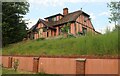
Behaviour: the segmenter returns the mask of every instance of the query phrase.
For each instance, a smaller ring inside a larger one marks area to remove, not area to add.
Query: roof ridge
[[[83,12],[80,10],[79,10],[72,12],[67,14],[67,15],[70,14],[78,12]]]
[[[56,14],[43,18],[45,19],[56,16],[56,15],[60,15],[64,16],[60,13]]]

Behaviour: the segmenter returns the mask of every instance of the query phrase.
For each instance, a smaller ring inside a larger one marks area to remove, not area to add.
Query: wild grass
[[[68,55],[66,56],[73,55],[118,55],[118,31],[115,31],[113,32],[101,35],[87,36],[83,36],[76,38],[66,38],[60,39],[44,40],[33,40],[25,41],[10,45],[3,48],[2,54],[5,55]]]

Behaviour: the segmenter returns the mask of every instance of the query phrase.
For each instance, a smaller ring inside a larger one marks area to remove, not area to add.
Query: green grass
[[[6,68],[2,68],[2,74],[32,74],[32,72],[28,72],[20,71],[15,71],[14,69],[8,68],[10,69]]]
[[[84,36],[76,38],[57,39],[47,40],[33,40],[25,41],[10,45],[3,48],[2,54],[5,55],[69,55],[67,56],[72,55],[117,55],[118,53],[118,32],[114,31],[116,32],[112,32],[107,34],[102,35],[88,36]]]
[[[28,75],[33,76],[61,76],[63,75],[50,74],[46,74],[42,73],[44,74],[40,73],[36,73],[36,74],[31,72],[27,72],[19,71],[14,71],[13,69],[3,68],[2,69],[2,73],[3,75],[2,76],[6,75],[4,76],[6,76],[7,73],[8,75],[11,74],[15,75],[18,76],[24,76]],[[16,75],[16,74],[17,74],[18,75]]]

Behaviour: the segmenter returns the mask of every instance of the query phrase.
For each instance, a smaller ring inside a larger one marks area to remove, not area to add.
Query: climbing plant
[[[63,36],[67,36],[69,32],[70,27],[70,23],[68,23],[64,25],[61,29],[61,32],[65,35]]]

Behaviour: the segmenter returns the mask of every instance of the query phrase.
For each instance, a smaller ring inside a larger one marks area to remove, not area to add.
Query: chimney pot
[[[68,13],[68,8],[63,8],[63,15],[67,15]]]

